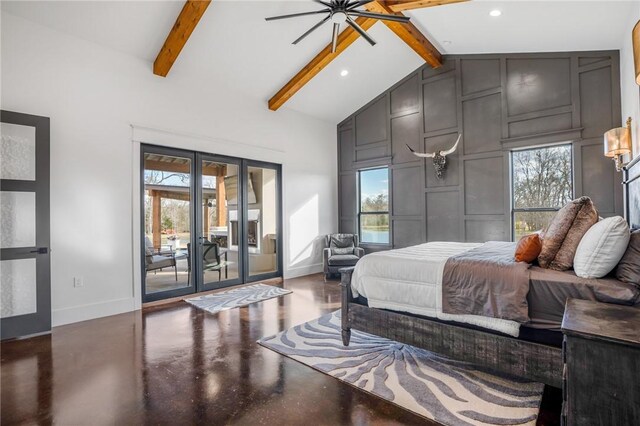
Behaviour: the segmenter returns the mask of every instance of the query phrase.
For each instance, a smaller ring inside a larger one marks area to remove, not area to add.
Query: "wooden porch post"
[[[208,241],[210,236],[209,233],[210,224],[209,223],[209,208],[208,204],[209,200],[205,198],[204,202],[203,211],[203,235]]]
[[[152,224],[153,242],[153,246],[157,249],[161,247],[161,196],[155,191],[150,191],[152,198]]]
[[[227,220],[227,211],[225,203],[226,199],[226,190],[225,185],[224,178],[226,174],[226,166],[218,166],[218,172],[216,176],[216,208],[217,218],[216,222],[217,226],[226,226]]]

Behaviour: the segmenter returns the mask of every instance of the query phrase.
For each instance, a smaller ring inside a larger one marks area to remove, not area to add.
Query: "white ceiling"
[[[167,78],[184,79],[202,87],[224,84],[264,101],[266,109],[268,99],[330,41],[329,24],[322,27],[295,47],[290,43],[320,19],[316,16],[270,22],[263,21],[268,16],[318,9],[317,5],[309,1],[256,0],[252,1],[214,0],[200,22]],[[407,12],[413,22],[446,54],[620,49],[623,41],[625,24],[639,1],[493,1],[476,0],[469,2]],[[78,1],[3,1],[1,10],[87,40],[92,41],[152,62],[182,7],[183,1],[118,1],[100,2]],[[379,44],[372,48],[360,38],[283,106],[335,123],[340,121],[422,64],[422,60],[382,24],[378,23],[369,31]],[[503,13],[499,18],[489,17],[488,11],[499,8]],[[346,78],[338,76],[342,68],[351,71]]]
[[[617,49],[621,48],[625,31],[629,18],[638,8],[640,0],[628,1],[619,0],[591,1],[546,1],[542,0],[480,1],[476,0],[465,3],[452,4],[447,6],[413,10],[407,12],[417,26],[431,37],[442,49],[442,53],[455,54],[568,51]],[[491,17],[488,12],[498,9],[503,13],[500,17]]]

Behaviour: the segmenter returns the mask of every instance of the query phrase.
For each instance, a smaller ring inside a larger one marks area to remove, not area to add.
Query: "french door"
[[[282,269],[282,238],[281,231],[282,227],[281,200],[282,187],[281,180],[281,166],[276,164],[246,160],[243,163],[243,173],[246,183],[243,187],[244,193],[244,210],[246,216],[243,221],[245,225],[242,240],[245,244],[244,249],[246,261],[244,265],[244,271],[245,281],[255,281],[280,276]]]
[[[280,276],[282,269],[281,252],[281,170],[279,165],[176,149],[143,145],[141,158],[142,220],[142,262],[143,302],[151,301]]]
[[[237,284],[244,283],[242,264],[244,259],[242,247],[236,240],[238,230],[242,228],[244,217],[242,207],[242,173],[241,160],[224,158],[205,154],[196,154],[197,164],[196,174],[202,177],[197,180],[198,186],[196,193],[197,204],[201,209],[196,216],[197,230],[196,258],[198,265],[198,291],[210,290]]]
[[[0,327],[2,339],[18,337],[47,332],[51,330],[51,302],[49,246],[50,236],[49,179],[49,118],[5,111],[0,112],[1,129],[0,158],[0,203],[2,207],[0,217]]]

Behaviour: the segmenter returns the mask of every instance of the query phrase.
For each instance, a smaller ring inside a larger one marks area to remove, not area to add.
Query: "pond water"
[[[366,243],[372,243],[385,244],[389,243],[389,234],[388,230],[366,229],[361,229],[361,242]]]

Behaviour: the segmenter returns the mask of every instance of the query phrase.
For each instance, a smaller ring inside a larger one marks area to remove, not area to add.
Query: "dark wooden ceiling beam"
[[[206,10],[211,2],[211,0],[187,0],[180,13],[156,59],[153,65],[153,71],[155,75],[166,77],[169,71]]]

